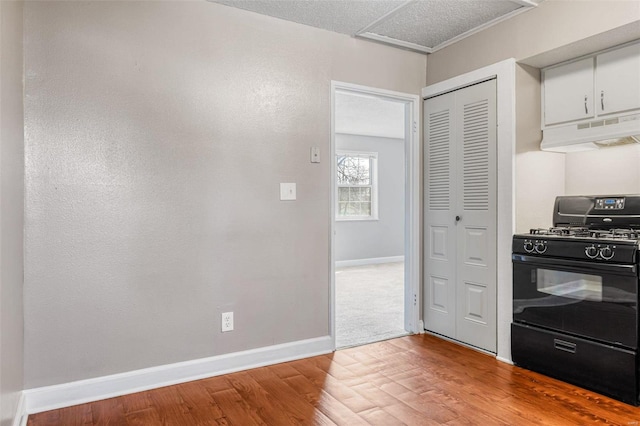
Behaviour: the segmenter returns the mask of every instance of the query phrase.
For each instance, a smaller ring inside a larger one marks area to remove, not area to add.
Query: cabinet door
[[[596,108],[599,115],[617,113],[640,108],[640,44],[636,44],[601,54],[596,57]]]
[[[544,72],[544,122],[546,126],[560,123],[590,118],[594,117],[594,58],[592,57],[549,69]]]

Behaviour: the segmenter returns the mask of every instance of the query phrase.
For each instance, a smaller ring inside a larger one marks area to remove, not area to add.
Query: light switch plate
[[[310,158],[311,163],[320,163],[320,148],[318,147],[311,147],[311,160]]]
[[[286,201],[289,200],[296,200],[296,183],[280,183],[280,200]]]

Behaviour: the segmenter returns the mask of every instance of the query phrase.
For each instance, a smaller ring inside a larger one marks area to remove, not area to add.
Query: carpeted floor
[[[404,262],[399,262],[391,263],[340,268],[336,268],[336,346],[340,348],[354,346],[392,338],[407,334],[403,327],[404,319]]]

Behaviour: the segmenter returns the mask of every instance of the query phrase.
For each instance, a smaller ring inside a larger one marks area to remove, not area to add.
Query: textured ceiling
[[[470,30],[522,7],[509,1],[493,0],[465,0],[461,1],[441,0],[418,1],[405,7],[392,17],[369,29],[369,32],[425,46],[432,48]]]
[[[505,19],[535,7],[541,1],[535,0],[208,0],[213,2],[340,33],[371,39],[385,43],[426,53],[432,52],[501,20]]]
[[[378,1],[363,0],[237,0],[213,0],[214,2],[282,19],[350,35],[354,34],[381,16],[406,2],[405,0]]]

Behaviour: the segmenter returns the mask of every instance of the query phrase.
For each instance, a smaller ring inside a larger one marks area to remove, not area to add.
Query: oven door
[[[637,348],[638,334],[638,271],[635,265],[608,264],[584,261],[577,261],[513,254],[513,316],[515,322],[529,324],[597,340],[633,349]]]

